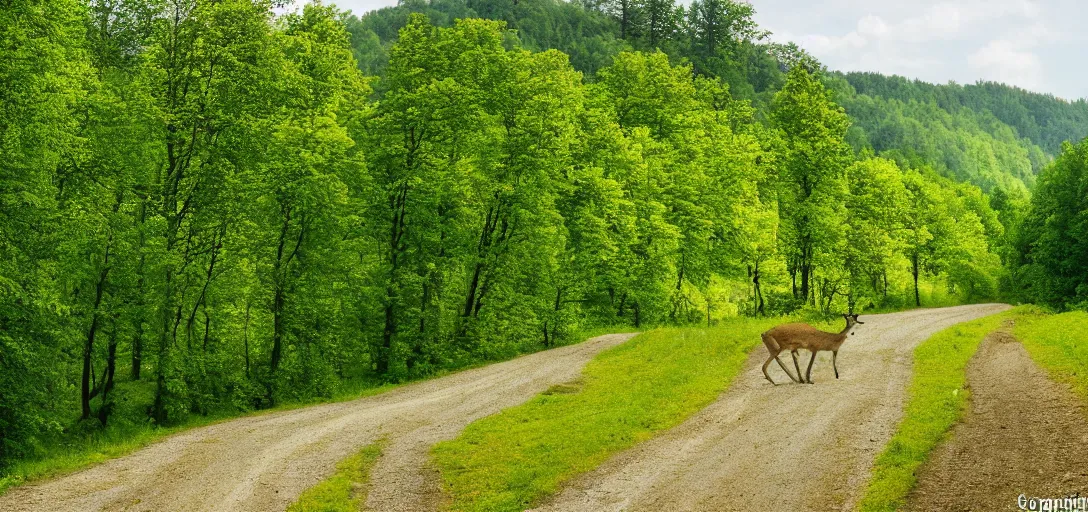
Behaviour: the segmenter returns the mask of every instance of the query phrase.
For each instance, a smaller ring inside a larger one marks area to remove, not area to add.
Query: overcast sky
[[[757,12],[756,19],[762,27],[773,32],[776,41],[795,41],[832,69],[847,71],[859,70],[901,75],[937,83],[949,82],[972,83],[980,79],[998,81],[1070,99],[1088,97],[1088,75],[1082,51],[1088,47],[1088,32],[1083,28],[1088,22],[1088,5],[1081,0],[752,0]],[[396,4],[396,0],[328,0],[359,14],[378,7]]]

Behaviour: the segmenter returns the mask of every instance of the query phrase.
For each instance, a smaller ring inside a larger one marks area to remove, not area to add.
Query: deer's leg
[[[837,368],[837,350],[833,352],[833,366],[835,374],[836,379],[840,378],[839,377],[839,374]]]
[[[788,369],[781,361],[776,354],[774,359],[791,380],[796,383],[798,382],[798,378],[795,378]],[[798,377],[800,374],[798,371]]]
[[[776,340],[771,336],[764,332],[762,339],[769,352],[770,356],[763,366],[763,372],[765,376],[772,384],[777,385],[770,377],[766,369],[772,359],[774,359],[792,381],[797,383],[797,380],[786,368],[778,357],[782,349]],[[798,370],[798,379],[801,373]]]
[[[818,352],[814,350],[810,353],[812,354],[807,368],[806,375],[807,382],[810,384],[814,384],[811,378],[811,372],[813,365],[815,359]]]
[[[767,371],[768,366],[772,360],[778,360],[776,355],[772,355],[772,356],[768,358],[762,366],[762,370],[764,374],[766,379],[772,383],[772,385],[778,386],[769,375]]]
[[[798,378],[795,382],[799,383],[803,383],[805,382],[802,377],[802,373],[799,367],[798,358],[798,352],[795,348],[791,353],[797,374]]]

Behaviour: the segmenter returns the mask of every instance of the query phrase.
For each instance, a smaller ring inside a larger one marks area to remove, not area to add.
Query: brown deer
[[[775,327],[762,334],[762,340],[771,355],[762,366],[762,370],[765,376],[772,384],[777,385],[767,372],[767,368],[772,360],[777,362],[794,383],[812,383],[811,372],[816,355],[818,351],[831,351],[833,355],[833,363],[836,379],[840,377],[837,368],[837,353],[840,347],[856,325],[865,323],[858,320],[857,314],[843,314],[847,324],[840,333],[830,333],[819,330],[807,324],[800,323],[786,324]],[[801,376],[797,353],[798,349],[807,349],[812,353],[804,380],[798,380]],[[790,350],[797,372],[797,379],[792,375],[778,357],[783,350]]]

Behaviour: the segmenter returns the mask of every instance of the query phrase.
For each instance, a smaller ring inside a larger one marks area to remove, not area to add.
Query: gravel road
[[[524,402],[554,385],[577,379],[583,366],[600,352],[630,339],[635,334],[614,334],[594,338],[583,343],[555,349],[406,386],[373,397],[237,419],[181,433],[131,454],[61,478],[12,489],[0,498],[0,510],[7,512],[38,511],[58,512],[103,510],[146,511],[283,511],[303,491],[329,475],[339,459],[384,436],[385,449],[372,471],[373,486],[367,504],[375,511],[417,511],[435,508],[440,497],[437,477],[428,464],[430,447],[439,441],[455,437],[468,423]]]

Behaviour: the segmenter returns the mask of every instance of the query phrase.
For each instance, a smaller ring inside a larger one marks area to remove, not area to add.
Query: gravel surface
[[[237,419],[180,433],[129,455],[60,478],[12,489],[0,498],[0,512],[43,511],[55,512],[105,510],[146,511],[283,511],[303,491],[331,474],[338,460],[380,438],[386,438],[385,450],[371,472],[372,486],[367,505],[375,511],[409,511],[434,510],[442,499],[436,472],[428,466],[430,446],[441,440],[453,438],[470,422],[524,402],[554,385],[577,379],[584,365],[600,352],[630,339],[635,334],[615,334],[598,337],[577,345],[563,347],[406,386],[373,397]]]
[[[820,353],[813,370],[814,385],[793,384],[772,386],[758,368],[768,355],[762,345],[753,351],[742,374],[716,402],[677,427],[610,459],[596,470],[575,479],[539,511],[586,511],[641,510],[648,511],[851,510],[866,483],[874,458],[889,440],[900,418],[911,373],[912,349],[932,334],[951,325],[1003,311],[1006,305],[976,305],[860,317],[864,322],[841,348],[840,380],[834,378],[829,352]],[[776,365],[772,365],[776,382],[790,382]]]
[[[1018,341],[1006,332],[998,331],[988,337],[967,368],[968,384],[972,392],[970,413],[953,429],[951,438],[935,450],[930,459],[919,471],[919,479],[904,511],[987,511],[1018,510],[1017,497],[1058,498],[1074,495],[1088,496],[1088,419],[1083,401],[1077,398],[1067,386],[1050,381]]]

